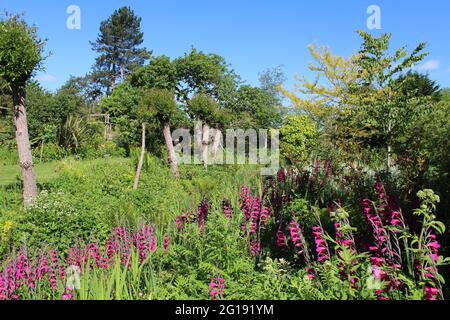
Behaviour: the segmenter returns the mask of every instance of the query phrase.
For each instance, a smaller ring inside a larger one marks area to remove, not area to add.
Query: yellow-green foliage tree
[[[315,73],[315,79],[310,81],[304,77],[296,76],[297,83],[294,86],[293,90],[289,91],[281,87],[280,89],[285,98],[290,100],[291,104],[295,111],[309,116],[316,122],[321,124],[329,118],[343,110],[349,94],[348,89],[357,78],[357,67],[355,63],[357,56],[354,55],[348,58],[341,57],[333,54],[329,48],[323,46],[319,47],[310,44],[309,50],[314,62],[309,64],[309,70]]]
[[[384,34],[379,37],[374,37],[364,31],[357,31],[363,41],[360,50],[348,58],[333,55],[328,48],[312,46],[308,47],[315,62],[309,65],[309,69],[316,74],[314,81],[310,81],[305,78],[299,78],[294,90],[290,92],[282,88],[283,95],[291,101],[293,108],[301,114],[305,114],[315,121],[319,129],[334,140],[334,145],[339,145],[344,147],[349,155],[355,154],[355,150],[361,149],[369,146],[384,151],[388,170],[392,165],[393,145],[396,139],[404,133],[412,119],[419,115],[424,104],[420,98],[405,95],[405,81],[398,81],[401,75],[423,59],[426,55],[423,51],[426,45],[422,42],[410,53],[403,47],[392,52],[390,46],[391,34]]]
[[[311,149],[315,145],[318,133],[314,123],[308,116],[288,116],[285,121],[280,131],[281,135],[281,140],[280,147],[282,155],[288,159],[291,163],[296,164],[305,163],[308,159]]]

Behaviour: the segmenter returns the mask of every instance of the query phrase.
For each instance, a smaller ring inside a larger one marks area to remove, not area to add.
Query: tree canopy
[[[101,22],[100,28],[100,32],[96,41],[91,43],[92,47],[99,55],[94,66],[94,69],[98,75],[100,80],[103,78],[109,79],[111,88],[115,88],[116,80],[119,79],[122,83],[128,74],[138,67],[143,65],[148,58],[149,60],[151,53],[145,48],[140,48],[143,42],[144,33],[141,30],[141,18],[137,16],[130,7],[122,7],[114,12],[107,20]]]

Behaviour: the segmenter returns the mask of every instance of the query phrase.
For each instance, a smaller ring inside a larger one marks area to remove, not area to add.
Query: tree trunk
[[[178,179],[180,177],[178,168],[178,164],[176,155],[172,139],[171,131],[170,126],[167,122],[163,126],[163,133],[166,146],[168,150],[168,158],[171,170],[174,177]]]
[[[122,63],[120,66],[120,73],[121,83],[124,83],[125,74],[124,73],[124,66]]]
[[[387,133],[388,142],[387,145],[387,170],[389,174],[391,172],[392,162],[391,157],[392,153],[391,138],[392,127],[391,116],[391,112],[392,104],[391,106],[392,94],[390,87],[388,93],[389,111],[387,117],[388,126]]]
[[[208,161],[209,143],[210,145],[209,136],[209,126],[206,122],[203,126],[203,131],[202,138],[203,136],[202,145],[202,158],[205,169],[209,168],[208,167]]]
[[[140,159],[138,165],[136,172],[133,189],[136,190],[138,189],[140,177],[144,161],[145,156],[146,142],[145,144],[146,138],[146,126],[143,122],[142,127],[142,142]]]
[[[40,163],[42,163],[43,154],[44,148],[44,138],[41,143],[41,147],[40,158]]]
[[[114,90],[116,86],[116,65],[114,64],[112,69],[112,73],[111,86],[112,90]]]
[[[29,137],[27,121],[27,117],[25,103],[25,89],[17,89],[13,91],[14,113],[14,118],[16,130],[16,139],[23,183],[23,193],[24,205],[27,209],[31,205],[32,201],[37,197],[38,193],[36,181],[36,177],[33,162]]]

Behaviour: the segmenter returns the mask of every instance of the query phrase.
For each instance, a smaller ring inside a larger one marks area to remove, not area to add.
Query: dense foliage
[[[16,17],[0,22],[0,200],[0,300],[35,299],[351,299],[413,299],[434,300],[448,297],[449,236],[450,184],[450,94],[427,75],[412,70],[426,55],[423,42],[409,52],[404,47],[392,51],[390,33],[376,37],[358,30],[362,46],[347,58],[333,55],[330,48],[309,46],[314,63],[308,66],[315,79],[299,78],[292,92],[283,87],[286,78],[279,67],[260,73],[260,86],[246,85],[222,56],[193,48],[181,57],[153,56],[142,46],[144,39],[140,19],[131,8],[123,7],[102,22],[97,40],[91,45],[98,54],[93,70],[83,77],[73,77],[55,93],[44,90],[32,77],[43,57],[43,41],[39,40],[34,29]],[[279,130],[282,169],[275,176],[261,177],[259,165],[216,165],[209,157],[222,147],[216,132],[232,128]],[[26,99],[32,160],[36,165],[39,195],[28,208],[23,208],[24,179],[19,176],[19,155],[14,133],[12,88],[19,86]],[[177,164],[171,132],[180,128],[200,135],[200,145],[203,166]]]

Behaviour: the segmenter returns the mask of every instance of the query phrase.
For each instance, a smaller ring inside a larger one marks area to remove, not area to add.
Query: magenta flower
[[[73,290],[65,288],[64,292],[62,296],[62,300],[66,301],[70,300],[73,300],[74,296]]]
[[[279,184],[280,183],[281,183],[285,182],[286,178],[286,174],[285,169],[281,168],[278,173],[277,176]]]
[[[250,252],[252,257],[260,256],[261,252],[261,244],[259,240],[251,239],[250,242]]]
[[[286,246],[286,237],[283,231],[281,226],[280,226],[276,234],[276,246],[279,248],[285,248]]]
[[[224,279],[221,277],[217,277],[219,278],[211,278],[210,287],[210,295],[213,301],[214,300],[223,300],[224,297],[225,283]]]
[[[395,227],[398,227],[403,229],[406,228],[406,227],[403,216],[399,211],[392,211],[391,214],[391,225]]]
[[[426,300],[439,300],[440,292],[440,290],[429,286],[430,285],[426,285],[424,288],[424,292]]]
[[[167,233],[164,237],[163,244],[164,251],[167,255],[169,249],[170,239],[170,237]]]
[[[289,224],[289,228],[292,242],[297,251],[297,256],[303,255],[305,261],[309,266],[310,262],[308,251],[306,246],[306,242],[304,238],[302,230],[300,226],[297,222],[293,221]]]
[[[205,200],[203,200],[201,204],[198,208],[198,216],[197,218],[199,227],[202,233],[203,231],[204,233],[205,226],[208,216],[209,209],[209,205],[207,201]]]
[[[313,235],[315,240],[317,257],[319,263],[320,262],[321,263],[330,259],[330,252],[327,244],[323,237],[323,231],[322,227],[318,226],[312,227],[313,231]]]
[[[267,224],[269,217],[271,213],[271,209],[269,207],[265,206],[264,206],[260,216],[260,228],[264,229]]]
[[[224,214],[227,219],[231,219],[233,216],[233,209],[231,204],[229,200],[224,200],[223,203],[223,208]]]
[[[253,199],[253,204],[251,214],[251,225],[250,234],[255,235],[257,234],[258,229],[258,225],[260,214],[260,199],[256,197],[256,198]]]
[[[387,275],[385,271],[379,268],[375,267],[372,268],[372,273],[375,279],[382,281],[385,279]]]
[[[7,293],[6,282],[2,273],[0,273],[0,301],[2,300],[6,300],[7,298]]]
[[[311,280],[315,279],[316,276],[315,271],[313,268],[309,267],[306,269],[307,273],[307,277]]]

